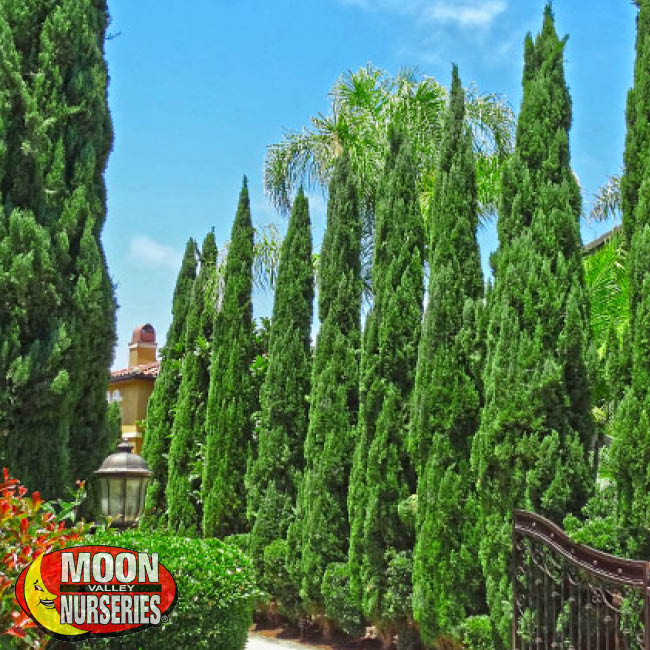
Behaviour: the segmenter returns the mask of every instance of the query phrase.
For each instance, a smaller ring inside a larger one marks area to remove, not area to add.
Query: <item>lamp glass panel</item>
[[[125,485],[126,479],[121,477],[117,478],[110,478],[106,480],[109,485],[109,515],[120,517],[119,521],[123,521],[122,517],[125,512]]]
[[[105,516],[110,516],[109,505],[109,479],[103,478],[98,481],[100,490],[100,501],[102,514]]]
[[[146,491],[149,481],[149,478],[143,478],[142,481],[140,495],[139,514],[140,516],[144,510]]]
[[[143,476],[125,479],[126,487],[126,506],[125,521],[129,523],[135,522],[140,514],[140,510],[142,486],[144,481]]]

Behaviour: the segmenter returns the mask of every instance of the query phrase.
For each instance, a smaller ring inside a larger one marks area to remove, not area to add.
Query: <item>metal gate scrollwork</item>
[[[560,528],[541,516],[516,509],[513,519],[513,650],[650,650],[649,587],[650,566],[648,562],[624,559],[572,542]]]

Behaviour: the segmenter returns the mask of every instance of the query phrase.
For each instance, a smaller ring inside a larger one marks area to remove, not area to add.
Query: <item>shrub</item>
[[[364,618],[350,591],[350,580],[349,567],[347,563],[337,562],[328,565],[324,574],[321,587],[324,603],[326,616],[334,621],[337,627],[352,636],[358,636],[363,633],[365,629]]]
[[[386,579],[387,586],[384,601],[384,609],[386,617],[393,622],[400,628],[405,628],[412,623],[412,583],[413,559],[411,551],[402,551],[398,552],[390,548],[386,553],[386,562],[387,566]]]
[[[418,509],[418,494],[413,494],[398,503],[398,516],[400,521],[406,528],[410,534],[415,534]]]
[[[150,553],[158,551],[161,562],[175,578],[178,590],[178,602],[167,623],[156,628],[149,628],[139,633],[89,642],[85,648],[115,648],[121,650],[144,650],[167,647],[218,650],[242,650],[246,642],[247,633],[252,621],[252,603],[259,595],[249,558],[240,551],[216,539],[181,538],[158,533],[148,533],[136,530],[115,533],[109,530],[87,538],[86,543],[119,546]]]
[[[263,558],[263,576],[260,586],[276,603],[278,613],[294,621],[298,618],[301,612],[300,598],[297,590],[289,575],[286,567],[287,543],[286,539],[277,539],[265,547]]]
[[[494,642],[492,625],[489,616],[485,615],[480,615],[476,616],[471,616],[464,620],[459,627],[459,634],[466,650],[492,650],[496,646]]]
[[[616,554],[623,554],[624,542],[617,520],[618,505],[616,489],[613,484],[604,483],[598,487],[593,495],[582,510],[582,520],[572,515],[567,515],[563,522],[564,529],[574,542],[584,544],[605,552]]]
[[[79,483],[77,492],[73,501],[67,502],[60,500],[55,504],[42,501],[38,492],[33,492],[31,497],[27,497],[27,488],[20,484],[19,479],[11,478],[7,469],[3,467],[3,476],[0,485],[0,648],[44,648],[48,640],[30,618],[26,616],[15,599],[13,585],[24,568],[42,553],[59,549],[77,542],[89,527],[81,523],[71,529],[66,527],[65,519],[73,519],[75,511],[85,495],[84,483]]]
[[[241,533],[237,534],[229,535],[223,538],[223,542],[228,545],[232,547],[236,548],[246,555],[248,555],[249,551],[250,535],[247,533]]]

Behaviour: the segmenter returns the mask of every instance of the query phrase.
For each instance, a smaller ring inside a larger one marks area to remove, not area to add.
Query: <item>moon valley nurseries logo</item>
[[[18,602],[27,615],[46,633],[58,639],[70,641],[81,641],[93,636],[115,636],[135,632],[147,627],[166,622],[177,600],[177,590],[174,578],[159,561],[157,552],[150,554],[119,547],[97,546],[72,547],[40,555],[19,576],[15,589]]]

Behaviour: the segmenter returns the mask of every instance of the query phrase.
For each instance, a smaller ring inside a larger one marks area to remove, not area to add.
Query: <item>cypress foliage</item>
[[[618,518],[627,553],[645,558],[650,549],[650,504],[648,497],[650,482],[647,470],[650,459],[649,407],[650,400],[650,287],[650,178],[647,171],[650,158],[650,126],[647,119],[650,103],[650,1],[640,0],[637,20],[636,57],[633,88],[629,92],[627,100],[627,128],[624,175],[621,182],[623,225],[628,243],[630,319],[631,381],[617,412],[614,424],[614,440],[611,451],[612,468],[616,481],[619,509]]]
[[[510,601],[511,511],[516,506],[536,511],[561,524],[566,513],[578,513],[592,488],[592,478],[585,448],[593,444],[594,431],[585,358],[589,327],[579,236],[580,192],[571,169],[568,133],[571,122],[571,102],[563,75],[563,43],[556,34],[552,10],[546,5],[542,30],[534,42],[530,34],[526,37],[522,104],[518,122],[514,156],[504,171],[498,227],[499,247],[493,258],[495,285],[490,295],[486,366],[484,374],[485,403],[472,450],[472,465],[477,474],[480,505],[480,554],[492,620],[505,646],[510,643]]]
[[[167,335],[165,346],[161,351],[162,359],[160,370],[147,406],[145,437],[142,449],[142,454],[153,473],[147,491],[144,516],[140,525],[153,527],[164,526],[166,509],[165,490],[167,479],[167,462],[172,428],[181,378],[181,367],[185,351],[184,330],[187,318],[193,284],[195,280],[197,264],[195,242],[191,238],[187,241],[185,252],[174,290],[172,306],[172,320]]]
[[[107,409],[107,418],[106,433],[108,438],[107,445],[108,449],[115,449],[116,446],[121,439],[122,429],[121,430],[122,420],[121,409],[119,403],[115,402],[112,402]]]
[[[362,289],[360,260],[361,228],[358,199],[351,173],[349,155],[345,151],[337,161],[329,192],[327,223],[322,246],[319,276],[318,314],[321,324],[314,353],[308,429],[304,449],[304,473],[299,488],[296,516],[288,531],[289,548],[288,567],[292,579],[297,583],[304,606],[312,613],[323,614],[322,580],[328,564],[345,560],[348,544],[347,489],[358,407],[358,360],[360,341],[360,316]]]
[[[285,537],[291,520],[296,497],[296,486],[304,465],[304,441],[308,425],[311,361],[311,330],[314,292],[311,231],[308,202],[301,188],[294,202],[286,236],[282,245],[277,277],[269,342],[268,367],[260,395],[261,419],[259,431],[257,456],[252,464],[247,478],[248,496],[248,516],[252,524],[249,550],[259,570],[263,561],[265,547],[276,539]]]
[[[359,433],[351,477],[349,501],[351,533],[349,558],[353,589],[361,595],[361,605],[367,617],[381,632],[386,642],[405,621],[392,610],[387,577],[390,572],[389,559],[403,560],[402,554],[412,552],[414,540],[401,523],[398,514],[398,504],[416,491],[416,481],[407,450],[410,399],[414,383],[422,315],[424,235],[416,188],[416,173],[409,144],[400,132],[391,129],[389,151],[378,193],[372,276],[374,302],[366,320],[361,368]]]
[[[633,86],[628,91],[626,107],[626,138],[624,156],[624,173],[621,179],[621,200],[622,222],[628,250],[630,250],[634,233],[640,232],[648,222],[648,210],[643,208],[642,185],[647,184],[646,163],[650,149],[650,127],[647,116],[650,87],[650,9],[646,0],[634,0],[639,8],[636,20],[637,33],[635,47],[635,64]],[[634,321],[634,314],[639,297],[637,292],[641,291],[643,272],[640,278],[636,278],[635,287],[630,286],[630,317]]]
[[[245,177],[232,230],[231,241],[224,273],[224,290],[222,303],[215,318],[206,423],[207,436],[201,493],[203,505],[203,532],[205,536],[222,536],[243,532],[246,527],[246,512],[244,479],[253,430],[252,417],[255,406],[250,368],[254,354],[251,291],[252,287],[253,235],[247,181]]]
[[[191,297],[184,335],[184,353],[180,384],[173,423],[167,470],[166,496],[168,512],[168,529],[178,534],[193,535],[201,529],[201,511],[197,493],[200,487],[202,447],[205,440],[206,405],[210,382],[210,343],[213,337],[213,329],[217,299],[217,248],[213,231],[209,232],[204,239],[200,256],[200,270],[191,290]]]
[[[115,299],[100,239],[106,213],[104,172],[112,144],[112,128],[107,101],[107,71],[103,47],[108,18],[105,0],[38,0],[28,3],[0,1],[0,45],[3,61],[0,77],[0,347],[0,460],[32,490],[39,489],[45,498],[64,495],[74,478],[88,478],[109,451],[106,430],[106,388],[115,339]]]
[[[476,500],[469,463],[472,439],[478,427],[482,388],[480,378],[480,351],[476,342],[477,313],[482,307],[483,285],[479,250],[476,238],[478,207],[474,159],[471,136],[464,122],[464,96],[457,69],[453,66],[450,96],[436,177],[431,222],[430,272],[427,303],[420,342],[411,418],[410,444],[418,476],[418,531],[414,554],[413,609],[423,640],[431,644],[440,633],[449,633],[470,614],[480,609],[480,567],[474,542],[476,513]]]

